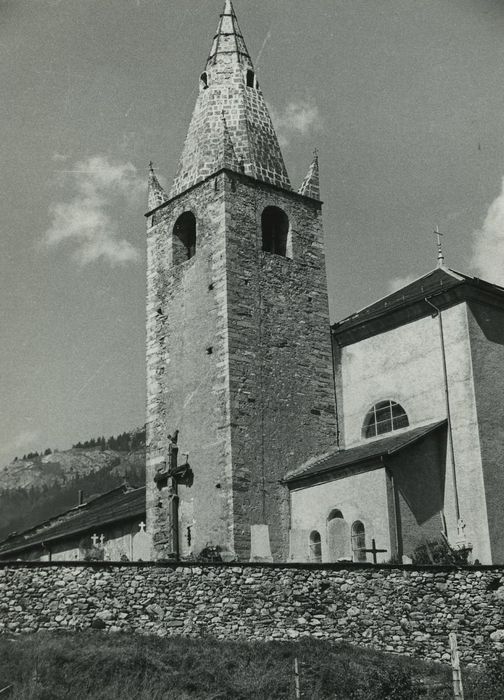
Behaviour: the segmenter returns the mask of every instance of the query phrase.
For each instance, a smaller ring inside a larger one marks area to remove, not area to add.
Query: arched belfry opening
[[[247,72],[246,77],[246,81],[247,87],[254,88],[258,88],[258,84],[254,71],[249,69]]]
[[[261,217],[262,233],[262,250],[266,252],[275,254],[286,257],[290,257],[289,244],[289,220],[287,214],[279,208],[274,206],[269,206],[264,209]]]
[[[200,90],[204,90],[208,88],[208,74],[205,72],[203,72],[200,77]]]
[[[177,265],[192,258],[196,252],[196,219],[193,213],[188,211],[180,215],[176,221],[173,230],[173,264]]]

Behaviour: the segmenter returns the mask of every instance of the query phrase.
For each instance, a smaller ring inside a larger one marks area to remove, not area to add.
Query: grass
[[[313,700],[414,700],[418,698],[453,699],[450,687],[450,670],[443,666],[354,647],[309,639],[296,642],[223,642],[208,638],[195,639],[146,637],[88,631],[90,632],[42,634],[0,638],[0,690],[11,684],[12,690],[0,695],[11,700],[172,700],[262,700],[295,698],[293,670],[294,656],[299,659],[301,698]],[[465,700],[495,700],[504,697],[504,662],[493,664],[487,674],[472,670],[464,672]]]

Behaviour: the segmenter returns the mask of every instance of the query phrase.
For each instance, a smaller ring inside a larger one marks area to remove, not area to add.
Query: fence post
[[[455,632],[450,632],[449,635],[451,659],[453,684],[454,698],[457,700],[464,700],[461,670],[460,669],[460,663],[457,642],[457,638]]]
[[[295,692],[295,696],[296,700],[300,700],[300,690],[299,671],[298,660],[296,656],[294,659],[294,670]]]

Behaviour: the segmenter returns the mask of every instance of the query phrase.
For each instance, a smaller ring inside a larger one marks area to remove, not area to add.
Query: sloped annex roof
[[[332,452],[310,461],[301,467],[290,472],[284,480],[285,483],[294,485],[296,483],[312,477],[327,473],[383,457],[393,455],[417,442],[446,425],[446,420],[443,420],[400,433],[390,435],[387,437],[370,441],[352,448]]]
[[[398,290],[369,305],[332,325],[332,333],[339,345],[346,345],[424,316],[434,314],[435,310],[426,300],[427,298],[442,309],[469,298],[478,298],[498,304],[504,308],[504,288],[477,278],[458,272],[444,266],[440,266]]]
[[[136,517],[145,515],[145,487],[133,488],[127,485],[122,485],[106,493],[102,494],[79,506],[75,507],[44,522],[31,527],[24,531],[10,536],[0,544],[0,557],[4,557],[8,553],[25,550],[35,545],[63,539],[68,537],[87,533],[97,528],[129,520]]]

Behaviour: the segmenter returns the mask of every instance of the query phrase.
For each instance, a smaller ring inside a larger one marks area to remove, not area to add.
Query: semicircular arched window
[[[196,252],[196,218],[192,212],[186,211],[178,217],[173,229],[173,264],[177,265],[192,258]]]
[[[391,400],[387,400],[376,403],[367,413],[364,422],[362,432],[363,438],[370,438],[409,426],[408,416],[402,406],[396,402]]]
[[[261,216],[262,234],[262,247],[263,251],[286,257],[288,256],[289,219],[286,213],[280,208],[273,206],[267,206],[263,211]]]
[[[366,552],[364,551],[366,548],[366,537],[364,524],[360,521],[354,521],[351,528],[351,534],[353,558],[353,562],[366,562]]]
[[[310,544],[310,561],[320,563],[322,559],[321,556],[321,537],[319,531],[311,531],[309,540]]]

